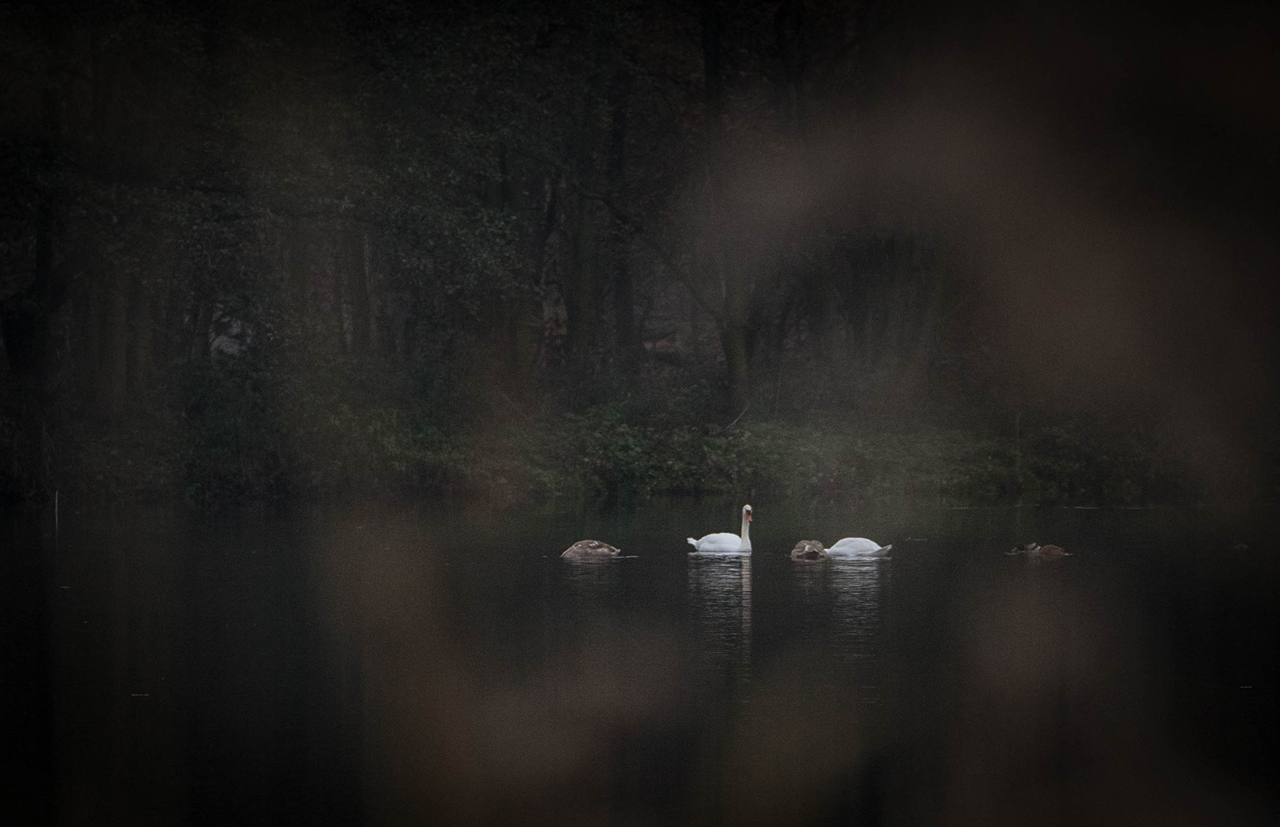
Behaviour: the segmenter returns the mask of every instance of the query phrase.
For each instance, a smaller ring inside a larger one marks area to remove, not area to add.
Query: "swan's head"
[[[748,504],[744,505],[742,511],[744,519],[749,522],[752,521],[752,507]]]

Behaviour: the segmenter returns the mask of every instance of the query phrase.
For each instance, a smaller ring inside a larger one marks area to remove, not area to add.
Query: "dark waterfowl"
[[[795,545],[790,554],[791,560],[799,562],[817,562],[829,559],[829,555],[821,542],[814,540],[801,540]]]
[[[620,555],[619,549],[597,540],[582,540],[577,542],[564,551],[560,556],[565,559],[574,560],[587,560],[608,559]]]

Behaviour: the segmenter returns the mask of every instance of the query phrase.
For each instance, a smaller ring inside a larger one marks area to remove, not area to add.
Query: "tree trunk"
[[[132,322],[130,326],[129,383],[130,387],[136,394],[146,390],[152,369],[154,318],[157,303],[155,299],[155,285],[139,280],[135,285],[132,307]]]
[[[193,326],[190,339],[191,357],[197,363],[208,361],[210,354],[209,332],[212,324],[213,304],[212,300],[206,296],[194,296],[193,301],[193,310],[191,317]],[[105,344],[105,332],[102,338]]]
[[[499,182],[498,195],[498,205],[503,209],[510,209],[513,197],[505,142],[499,142],[498,149]]]
[[[351,306],[352,352],[359,359],[366,357],[369,351],[371,339],[371,305],[369,293],[369,268],[367,236],[352,226],[344,235],[347,265],[343,268],[347,277]]]
[[[586,201],[581,197],[573,199],[573,207],[566,217],[574,223],[571,229],[571,252],[563,278],[563,291],[566,315],[566,342],[570,368],[574,381],[580,381],[586,377],[590,350],[591,334],[596,327],[597,315],[595,306],[596,286],[596,241],[591,212]]]
[[[23,290],[0,303],[0,323],[12,374],[19,380],[30,382],[33,388],[42,392],[48,376],[52,346],[50,326],[52,316],[66,300],[68,281],[64,273],[59,272],[53,267],[55,216],[52,194],[45,190],[41,194],[34,218],[36,257],[33,281]],[[42,164],[47,167],[54,163],[55,146],[60,136],[60,95],[54,68],[50,68],[41,94],[40,125]],[[45,21],[50,50],[56,54],[60,46],[60,33],[51,14],[47,14]]]
[[[738,246],[732,242],[730,227],[733,221],[726,208],[723,163],[723,82],[721,74],[722,47],[721,42],[722,24],[717,0],[705,0],[702,11],[702,40],[705,82],[704,86],[707,127],[709,181],[712,203],[711,230],[716,236],[712,246],[716,253],[713,257],[723,289],[723,314],[719,329],[728,375],[731,415],[736,416],[745,410],[749,397],[748,332],[748,288],[742,263],[734,259]]]
[[[129,337],[128,332],[131,278],[127,272],[117,271],[114,275],[104,308],[104,336],[105,344],[102,367],[99,372],[100,382],[100,399],[103,411],[113,420],[119,420],[123,415],[128,394],[128,357]]]
[[[335,245],[330,245],[326,264],[332,287],[332,311],[334,315],[338,342],[341,352],[346,353],[351,349],[347,331],[345,269],[345,259],[344,255],[345,245],[343,235],[339,233]]]
[[[55,233],[57,225],[53,194],[45,189],[40,194],[34,217],[35,263],[32,281],[22,290],[0,303],[0,329],[11,371],[22,400],[18,424],[20,433],[15,443],[16,475],[20,488],[32,494],[46,488],[50,482],[45,439],[50,410],[48,391],[53,368],[54,344],[52,326],[53,316],[66,300],[69,284],[65,272],[54,266]],[[46,168],[53,167],[55,146],[59,137],[59,96],[51,69],[41,99],[42,162]],[[56,51],[58,35],[51,29],[48,36],[52,50]]]
[[[616,350],[619,364],[624,374],[634,374],[638,368],[642,345],[634,314],[634,292],[625,229],[619,221],[610,221],[610,256],[613,269]],[[609,194],[616,204],[620,202],[624,193],[626,152],[627,110],[632,87],[632,76],[628,69],[620,68],[615,73],[610,86],[609,99],[611,114],[608,161],[606,171]]]
[[[532,407],[534,392],[532,379],[536,347],[532,334],[535,329],[533,309],[528,299],[518,294],[500,301],[497,324],[502,342],[501,358],[502,362],[501,371],[508,395],[522,411]],[[509,213],[517,209],[511,171],[505,143],[500,142],[498,146],[499,188],[498,208]],[[536,255],[539,269],[546,241],[545,236]],[[535,279],[541,275],[535,269]]]
[[[775,38],[775,49],[781,61],[786,82],[786,120],[793,131],[803,138],[807,132],[809,109],[805,86],[810,51],[808,33],[808,27],[803,4],[793,0],[788,0],[779,6],[774,16]]]
[[[299,309],[306,313],[312,312],[311,293],[307,266],[305,229],[301,218],[295,217],[290,220],[286,239],[287,277],[289,288]]]
[[[36,262],[34,278],[26,288],[0,303],[0,323],[3,327],[3,337],[12,375],[21,382],[29,383],[33,389],[42,387],[47,378],[50,346],[50,318],[57,305],[61,305],[61,298],[56,296],[52,270],[52,213],[47,204],[41,204],[37,211],[35,231],[36,241]]]

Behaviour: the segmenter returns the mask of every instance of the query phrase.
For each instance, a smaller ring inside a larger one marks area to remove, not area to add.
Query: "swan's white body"
[[[885,546],[881,546],[873,541],[866,538],[844,538],[825,550],[830,556],[862,557],[879,557],[886,556],[892,548],[892,544]]]
[[[741,535],[726,532],[709,534],[700,539],[688,538],[688,542],[693,546],[698,553],[728,553],[749,554],[752,550],[749,534],[752,510],[749,504],[742,508]]]

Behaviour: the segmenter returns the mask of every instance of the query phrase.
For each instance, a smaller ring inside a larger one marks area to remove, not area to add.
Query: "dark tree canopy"
[[[1152,16],[1104,5],[956,9],[898,2],[395,2],[134,2],[0,5],[0,395],[0,484],[16,497],[73,487],[218,501],[366,487],[514,499],[565,494],[701,493],[747,487],[818,496],[922,492],[980,500],[1144,501],[1275,498],[1277,188],[1275,10],[1262,6]]]

